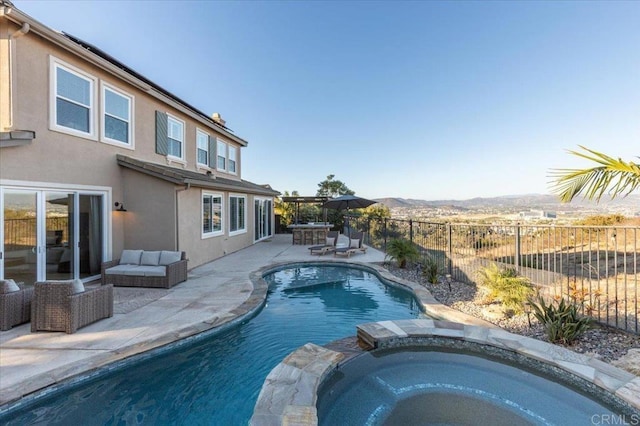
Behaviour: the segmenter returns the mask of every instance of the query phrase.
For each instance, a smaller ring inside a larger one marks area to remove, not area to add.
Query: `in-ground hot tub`
[[[255,426],[270,424],[331,425],[498,424],[572,425],[601,424],[606,421],[618,424],[640,424],[640,378],[596,359],[541,341],[509,333],[504,330],[429,319],[378,321],[357,326],[357,343],[334,342],[328,348],[307,344],[286,357],[267,377],[255,407],[251,423]]]
[[[444,424],[467,425],[490,424],[494,426],[533,425],[578,425],[593,424],[593,415],[614,417],[616,410],[557,380],[506,361],[481,356],[477,353],[444,351],[440,348],[406,347],[364,353],[343,365],[330,376],[319,389],[317,406],[319,425],[351,424],[356,425],[401,425]]]

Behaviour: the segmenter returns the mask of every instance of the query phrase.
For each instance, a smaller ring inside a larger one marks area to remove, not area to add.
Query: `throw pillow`
[[[17,291],[21,290],[20,289],[13,279],[6,279],[4,280],[0,280],[0,293],[2,294],[11,293]]]
[[[360,246],[360,240],[358,239],[351,239],[350,242],[350,248],[359,248]]]
[[[163,265],[164,266],[180,261],[182,253],[178,251],[162,251],[160,256],[159,265]]]
[[[159,264],[161,253],[160,251],[144,251],[142,254],[140,262],[141,265],[158,266]]]
[[[328,237],[326,239],[326,245],[330,245],[331,246],[335,245],[335,240],[337,239]]]
[[[85,291],[85,288],[82,281],[79,279],[77,279],[72,281],[72,294],[81,293]]]
[[[119,264],[139,265],[142,254],[142,250],[124,250],[123,249]]]

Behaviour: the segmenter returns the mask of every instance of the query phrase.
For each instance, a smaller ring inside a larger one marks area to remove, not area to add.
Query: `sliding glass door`
[[[272,199],[266,199],[256,198],[254,201],[254,240],[257,241],[272,235]]]
[[[3,239],[2,261],[4,272],[3,278],[11,278],[18,282],[31,284],[37,280],[38,274],[38,230],[37,215],[38,193],[34,191],[3,191]]]
[[[105,223],[104,206],[106,194],[82,193],[75,191],[3,189],[1,194],[3,231],[2,240],[2,256],[0,276],[30,285],[39,280],[57,280],[94,277],[100,274],[100,266],[105,248]]]

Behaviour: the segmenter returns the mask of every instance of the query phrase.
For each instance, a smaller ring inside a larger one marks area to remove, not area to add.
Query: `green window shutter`
[[[167,114],[160,111],[156,111],[156,153],[163,155],[167,155],[169,151],[168,142],[168,131]]]
[[[208,164],[210,168],[216,168],[216,140],[210,136],[208,136],[208,151],[209,159],[208,157],[209,164]]]

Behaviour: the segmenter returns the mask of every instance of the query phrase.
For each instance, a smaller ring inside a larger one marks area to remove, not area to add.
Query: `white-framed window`
[[[236,147],[229,145],[228,148],[228,172],[231,173],[236,174],[237,172],[237,166],[236,155],[237,151]]]
[[[101,81],[102,107],[102,118],[101,129],[102,141],[133,148],[133,116],[134,98],[127,93]]]
[[[97,136],[96,127],[96,96],[97,78],[50,55],[50,129],[78,136],[96,140]]]
[[[242,195],[229,195],[229,234],[232,235],[246,232],[246,196]]]
[[[202,195],[202,236],[207,237],[219,235],[223,234],[223,198],[222,194],[204,192]]]
[[[222,141],[219,138],[217,141],[217,169],[221,171],[226,171],[227,167],[226,160],[227,162],[227,144]]]
[[[197,163],[200,165],[210,166],[209,163],[210,154],[209,153],[209,135],[197,128],[196,133],[196,139],[197,153],[196,151]]]
[[[185,125],[184,121],[178,119],[167,114],[167,126],[168,148],[168,156],[183,160],[184,160],[184,131]]]

